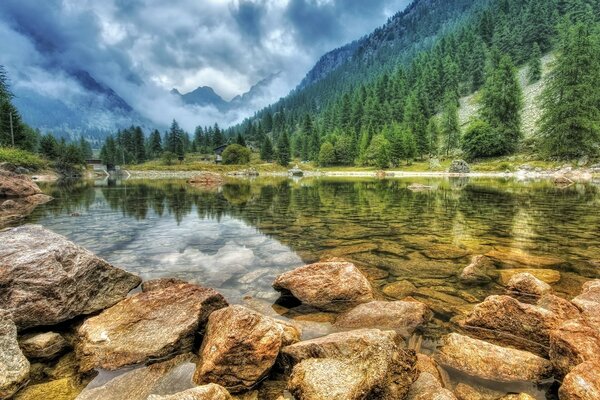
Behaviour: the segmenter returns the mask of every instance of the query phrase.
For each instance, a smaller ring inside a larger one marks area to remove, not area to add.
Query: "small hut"
[[[214,148],[215,159],[215,163],[219,163],[222,162],[222,155],[223,151],[227,148],[228,144],[225,144]]]

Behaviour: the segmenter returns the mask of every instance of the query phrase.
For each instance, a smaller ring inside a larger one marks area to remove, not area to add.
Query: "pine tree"
[[[537,82],[541,79],[542,75],[541,51],[538,43],[534,43],[532,51],[530,60],[528,66],[528,79],[530,84]]]
[[[445,141],[445,153],[448,155],[459,146],[460,134],[460,130],[457,104],[451,96],[445,100],[444,109],[441,119],[441,124],[440,129]]]
[[[148,153],[151,158],[155,158],[159,156],[162,152],[163,151],[162,147],[162,143],[161,136],[159,131],[155,129],[151,134],[148,140]]]
[[[434,157],[438,155],[439,147],[439,126],[435,118],[430,118],[427,128],[428,148],[429,146],[430,155]]]
[[[555,65],[548,77],[546,86],[541,98],[543,113],[541,120],[539,134],[543,150],[548,156],[569,157],[577,157],[583,155],[595,155],[599,154],[600,134],[600,96],[598,90],[600,86],[600,45],[598,37],[598,29],[594,29],[588,24],[578,23],[573,26],[562,26],[558,54]]]
[[[238,134],[236,137],[236,144],[240,145],[241,146],[246,147],[246,143],[243,136],[239,133]]]
[[[424,109],[416,91],[414,91],[408,98],[404,115],[404,122],[407,127],[412,133],[416,139],[417,143],[418,154],[422,157],[429,152],[427,134],[427,122]]]
[[[523,103],[522,92],[517,76],[515,68],[511,60],[508,56],[504,55],[499,58],[497,67],[491,70],[482,91],[481,106],[480,112],[482,120],[488,123],[500,138],[503,145],[500,154],[508,154],[512,153],[516,150],[522,136],[521,127],[521,115]]]
[[[289,164],[291,158],[290,155],[290,147],[289,138],[287,132],[283,131],[279,139],[277,146],[277,160],[280,165],[285,166]]]
[[[48,133],[40,138],[39,149],[40,154],[44,157],[49,160],[56,160],[58,153],[58,143],[56,139],[52,134]]]
[[[139,164],[146,161],[146,155],[145,140],[144,135],[142,130],[139,126],[134,129],[133,135],[134,153],[135,162]]]
[[[80,136],[79,142],[79,146],[81,154],[84,159],[90,159],[93,157],[93,153],[92,148],[88,141],[83,138],[83,136]]]
[[[260,157],[262,161],[270,162],[273,160],[274,154],[272,143],[268,135],[265,135],[264,139],[261,145],[260,153]]]

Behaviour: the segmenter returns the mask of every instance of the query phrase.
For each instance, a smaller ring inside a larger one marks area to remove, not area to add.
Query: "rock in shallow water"
[[[15,323],[19,329],[37,326],[53,325],[83,314],[89,314],[111,306],[126,297],[129,291],[139,285],[141,280],[136,276],[114,267],[85,249],[74,244],[63,237],[37,225],[26,225],[0,231],[0,263],[3,267],[0,271],[0,308],[11,311]]]
[[[201,348],[194,380],[199,385],[211,383],[219,384],[232,392],[238,392],[249,390],[265,377],[274,364],[282,346],[288,344],[285,339],[295,336],[285,331],[293,328],[274,319],[263,315],[242,306],[235,305],[214,312],[210,315]]]
[[[488,257],[482,255],[472,256],[471,263],[463,269],[459,276],[459,281],[464,284],[471,285],[480,285],[488,283],[492,281],[491,275],[493,270],[495,269],[492,262]]]
[[[552,376],[552,364],[547,360],[528,352],[499,346],[480,340],[471,338],[460,334],[453,333],[445,337],[443,346],[439,348],[435,358],[441,364],[455,369],[468,375],[486,380],[504,382],[533,381],[541,381]]]
[[[341,328],[375,328],[395,330],[407,337],[411,335],[416,329],[429,321],[433,314],[426,304],[416,301],[395,301],[391,302],[381,301],[373,301],[359,305],[345,313],[341,314],[336,320],[334,325]]]
[[[17,341],[17,329],[11,318],[11,315],[5,311],[0,310],[0,399],[10,398],[29,378],[30,364],[21,351]]]
[[[440,382],[431,374],[426,372],[420,374],[418,379],[412,385],[406,399],[409,400],[456,400],[455,395],[450,390],[443,388]]]
[[[159,359],[174,353],[191,350],[196,333],[203,327],[212,312],[227,306],[227,302],[219,293],[212,289],[190,284],[173,284],[161,289],[138,293],[122,301],[98,315],[87,319],[78,329],[75,349],[83,371],[99,368],[113,370],[129,365],[142,363],[152,359]]]
[[[27,176],[18,174],[4,170],[0,170],[0,197],[26,197],[42,193],[39,187]]]
[[[507,284],[507,289],[510,291],[516,292],[517,294],[530,295],[539,297],[545,294],[550,293],[552,289],[551,286],[529,273],[521,273],[515,275],[511,277]]]
[[[189,389],[185,391],[170,395],[150,395],[146,400],[229,400],[233,399],[227,390],[221,386],[214,384],[209,384]]]
[[[290,294],[305,304],[327,310],[337,310],[350,307],[373,300],[373,294],[371,286],[367,279],[352,263],[340,261],[332,261],[328,262],[321,262],[301,267],[278,276],[273,284],[274,289],[285,294]]]

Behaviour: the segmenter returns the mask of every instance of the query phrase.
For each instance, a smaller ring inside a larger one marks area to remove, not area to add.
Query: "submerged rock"
[[[185,391],[170,395],[150,395],[146,400],[232,400],[233,398],[226,389],[221,386],[214,384],[209,384],[189,389]]]
[[[81,371],[87,371],[98,367],[109,370],[114,370],[124,366],[142,363],[152,359],[159,359],[174,353],[191,350],[196,333],[203,327],[212,312],[227,306],[227,302],[219,293],[212,289],[190,284],[174,284],[161,289],[138,293],[122,301],[98,315],[87,319],[77,330],[76,353],[81,362]]]
[[[539,381],[552,377],[552,364],[547,360],[529,352],[503,347],[455,333],[452,333],[445,337],[443,346],[438,349],[435,359],[441,364],[455,369],[471,376],[486,380],[504,382],[533,381]]]
[[[529,273],[520,273],[511,277],[507,284],[507,289],[516,293],[526,295],[530,295],[539,297],[552,291],[551,286]]]
[[[42,193],[42,192],[35,182],[34,182],[26,175],[22,175],[1,169],[0,170],[0,198],[5,197],[27,197]]]
[[[74,376],[28,386],[16,394],[13,399],[16,400],[32,400],[49,399],[66,400],[75,399],[80,392],[84,389],[86,382],[82,382]]]
[[[274,289],[285,294],[290,294],[305,304],[327,310],[337,310],[350,307],[373,300],[373,294],[371,286],[366,277],[352,263],[340,261],[331,261],[327,262],[321,262],[301,267],[278,276],[273,284]]]
[[[283,325],[276,320],[241,306],[235,305],[216,311],[210,315],[205,334],[200,351],[200,356],[194,376],[194,381],[199,385],[211,383],[216,383],[233,392],[239,392],[251,389],[266,376],[275,362],[281,348],[285,343],[284,338],[293,336],[285,333],[285,329],[290,329],[290,325]]]
[[[520,302],[510,296],[489,296],[485,301],[477,305],[462,322],[461,326],[480,338],[489,339],[499,343],[511,345],[524,350],[531,351],[545,356],[548,351],[550,330],[556,328],[560,322],[559,318],[552,312],[536,306]]]
[[[3,310],[0,310],[0,399],[10,398],[29,378],[30,364],[21,351],[17,341],[17,329],[11,318],[10,314]]]
[[[288,386],[295,398],[311,400],[331,399],[348,400],[373,398],[388,400],[404,398],[416,376],[416,358],[414,352],[400,348],[397,333],[375,330],[362,330],[329,335],[324,338],[316,339],[304,344],[301,342],[284,350],[285,357],[292,363],[299,361],[293,369]]]
[[[548,284],[557,283],[561,278],[560,272],[554,270],[548,269],[529,269],[505,269],[499,270],[499,280],[501,284],[506,286],[514,276],[520,274],[524,273],[528,273],[532,275],[539,280]]]
[[[582,363],[572,369],[570,373],[565,377],[559,390],[559,396],[560,400],[595,400],[600,399],[600,360],[596,359],[595,361],[590,361]]]
[[[419,375],[418,379],[414,382],[409,391],[406,400],[456,400],[455,395],[450,390],[443,388],[441,383],[432,374],[425,372]]]
[[[26,335],[19,339],[19,345],[26,357],[30,359],[49,360],[58,356],[70,346],[65,339],[59,334],[55,332],[45,332],[47,333],[33,334]]]
[[[194,354],[188,353],[177,356],[170,360],[131,370],[108,381],[99,386],[92,383],[79,394],[76,400],[147,400],[148,396],[155,394],[163,395],[175,393],[195,387],[190,380],[194,370]]]
[[[494,268],[492,261],[488,257],[481,255],[477,255],[472,258],[470,264],[462,270],[459,276],[459,281],[468,285],[472,285],[485,284],[491,282],[492,279],[490,273]]]
[[[387,285],[382,290],[385,295],[399,300],[404,298],[413,294],[417,287],[409,281],[405,280],[394,282]]]
[[[14,321],[19,329],[37,326],[53,325],[83,314],[89,314],[111,306],[126,297],[129,291],[139,285],[140,279],[134,275],[112,266],[89,251],[38,225],[26,225],[0,231],[0,262],[3,267],[0,271],[0,308],[12,312]]]
[[[552,256],[544,256],[531,254],[519,249],[511,248],[497,247],[485,254],[492,259],[498,264],[505,267],[522,267],[526,266],[536,268],[548,268],[557,267],[565,264],[564,260],[560,258]],[[546,280],[536,275],[538,278],[543,280],[547,283],[553,283]]]
[[[388,329],[397,331],[406,337],[410,336],[416,329],[429,321],[433,314],[426,304],[416,301],[372,301],[372,302],[361,304],[350,310],[338,316],[334,325],[341,328],[373,328]]]

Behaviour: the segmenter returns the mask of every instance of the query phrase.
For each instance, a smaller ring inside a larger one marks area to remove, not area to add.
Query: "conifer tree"
[[[460,134],[460,130],[458,112],[458,106],[452,97],[448,97],[444,103],[444,110],[441,119],[440,130],[445,142],[445,153],[448,155],[459,146]]]
[[[406,106],[404,114],[404,122],[407,128],[411,131],[417,142],[417,150],[420,157],[429,152],[427,134],[427,122],[424,109],[416,91],[413,91],[409,97]]]
[[[265,135],[265,136],[261,145],[260,152],[260,156],[261,160],[268,162],[272,162],[274,154],[272,143],[268,135]]]
[[[546,86],[541,98],[543,113],[540,123],[539,135],[544,153],[550,156],[567,157],[577,157],[583,155],[595,155],[599,154],[600,134],[600,96],[598,90],[600,86],[600,45],[598,37],[598,29],[584,23],[578,23],[572,26],[565,25],[561,26],[561,37],[556,61],[553,69],[549,74]]]
[[[241,146],[246,147],[246,143],[244,138],[239,132],[236,138],[236,144],[237,144]]]
[[[531,53],[531,57],[528,66],[528,80],[530,84],[537,82],[541,79],[542,75],[541,51],[539,45],[535,42]]]
[[[162,143],[161,136],[159,131],[155,129],[151,134],[148,141],[148,153],[151,158],[155,158],[159,156],[162,152],[163,151],[162,147]]]
[[[430,155],[434,157],[438,155],[439,149],[439,126],[435,118],[430,118],[427,128],[428,148],[429,146]]]
[[[283,166],[287,166],[291,160],[290,153],[290,147],[289,138],[287,132],[284,130],[280,136],[278,141],[277,148],[277,160],[279,164]]]

